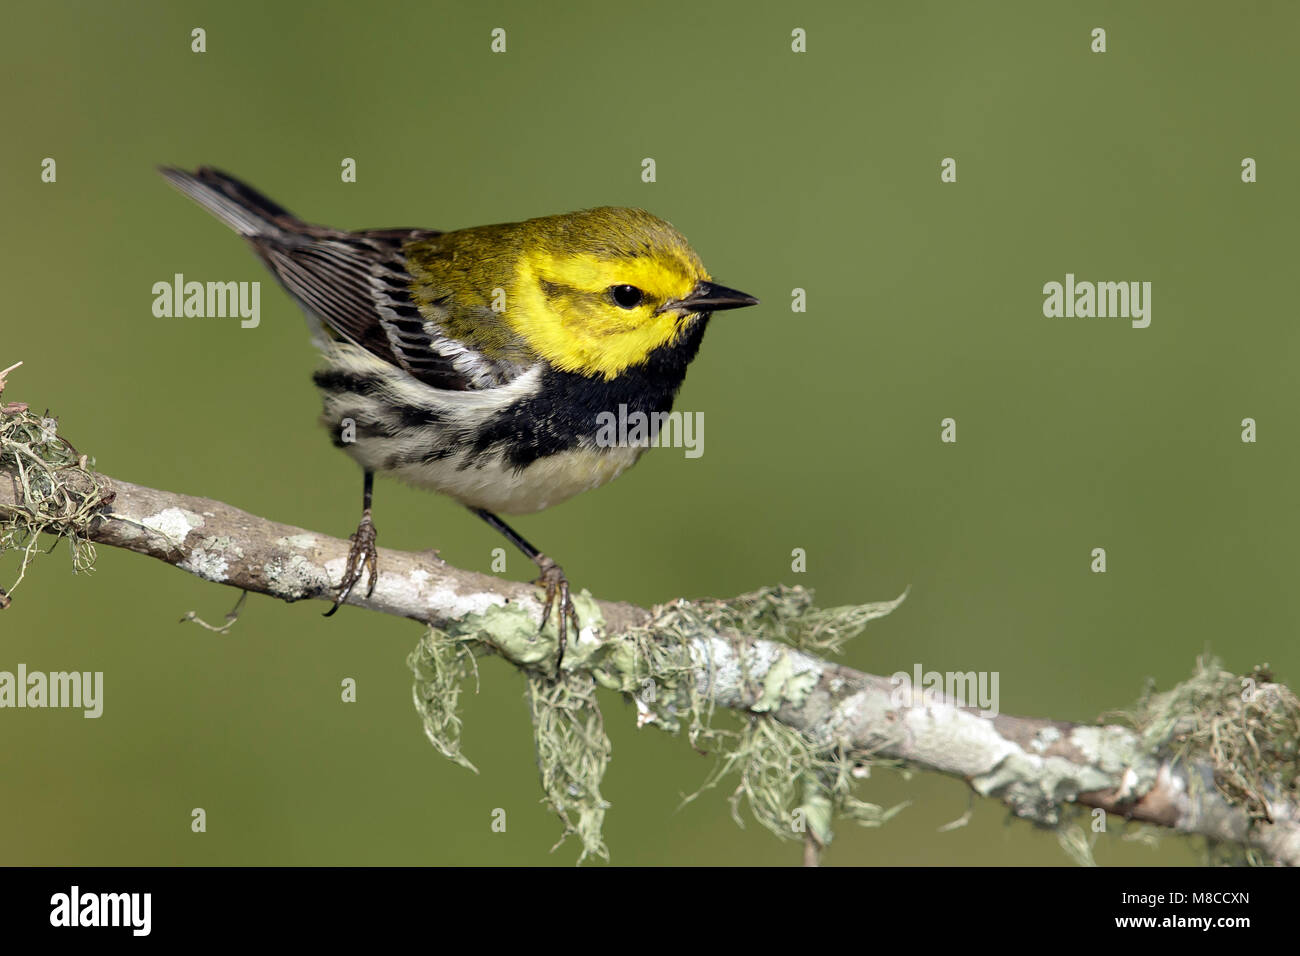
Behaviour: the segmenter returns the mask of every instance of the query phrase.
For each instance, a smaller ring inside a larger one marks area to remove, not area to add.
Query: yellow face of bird
[[[668,224],[640,210],[604,208],[520,224],[525,230],[515,277],[515,301],[506,316],[514,330],[541,356],[560,370],[612,379],[662,346],[671,345],[701,313],[713,310],[703,291],[716,289],[699,259],[684,238]],[[717,296],[718,308],[732,308],[755,301],[740,302]]]

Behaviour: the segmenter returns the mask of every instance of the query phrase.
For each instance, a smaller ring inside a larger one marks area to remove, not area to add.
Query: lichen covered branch
[[[1300,712],[1294,695],[1281,684],[1261,682],[1253,711],[1233,718],[1251,732],[1250,747],[1274,746],[1272,764],[1243,771],[1234,763],[1235,789],[1224,786],[1225,770],[1206,751],[1174,744],[1196,738],[1184,723],[1148,720],[1144,727],[1082,725],[1005,715],[989,716],[941,695],[900,692],[898,684],[824,659],[870,620],[890,612],[898,601],[819,610],[802,588],[772,588],[729,601],[677,601],[652,609],[578,596],[582,629],[555,676],[553,624],[540,636],[541,597],[534,587],[452,567],[433,554],[380,549],[376,587],[355,587],[347,603],[428,624],[429,634],[412,658],[426,730],[445,755],[471,766],[459,752],[453,688],[478,654],[493,652],[530,673],[530,692],[543,772],[567,831],[582,835],[584,852],[602,853],[598,782],[609,752],[593,700],[596,686],[616,691],[635,701],[639,723],[686,730],[698,746],[721,739],[711,717],[718,708],[740,713],[743,719],[719,765],[741,779],[736,792],[769,830],[824,846],[834,813],[876,826],[891,813],[854,798],[850,784],[873,763],[894,763],[960,777],[978,794],[1001,801],[1018,816],[1049,826],[1059,824],[1063,809],[1074,804],[1239,846],[1278,862],[1300,864],[1300,809],[1296,801],[1295,753],[1282,743]],[[220,501],[158,490],[97,474],[75,456],[59,465],[79,473],[59,509],[35,509],[28,475],[11,443],[0,446],[0,535],[27,542],[39,531],[142,553],[212,582],[289,601],[330,599],[345,564],[348,541],[254,516]]]

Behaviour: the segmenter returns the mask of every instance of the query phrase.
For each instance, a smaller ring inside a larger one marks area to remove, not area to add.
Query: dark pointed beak
[[[746,307],[759,304],[759,300],[745,293],[706,281],[700,281],[685,298],[665,303],[664,309],[673,309],[685,312],[706,313]]]

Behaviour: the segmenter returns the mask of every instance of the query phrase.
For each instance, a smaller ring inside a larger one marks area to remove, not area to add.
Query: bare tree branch
[[[885,758],[964,779],[976,793],[1002,801],[1018,816],[1052,824],[1063,805],[1071,803],[1261,851],[1277,862],[1300,864],[1300,810],[1291,800],[1265,798],[1266,820],[1259,820],[1217,793],[1211,766],[1195,763],[1189,766],[1149,753],[1136,731],[1120,726],[1094,726],[1004,715],[990,717],[941,697],[901,701],[890,679],[858,672],[787,645],[717,626],[686,638],[695,691],[713,704],[749,714],[768,714],[818,748],[837,749],[853,763]],[[207,580],[287,600],[329,599],[345,563],[348,541],[254,516],[216,500],[171,493],[97,475],[111,491],[83,534],[94,542],[146,554]],[[381,548],[373,595],[358,585],[347,600],[352,605],[425,623],[446,632],[474,637],[517,666],[545,671],[554,659],[554,639],[535,635],[542,609],[534,587],[452,567],[431,552],[410,553]],[[566,671],[591,673],[599,684],[628,692],[638,677],[628,672],[623,644],[657,634],[666,609],[688,607],[687,601],[649,610],[623,603],[579,599],[582,631],[564,661]],[[0,518],[22,513],[21,489],[12,471],[0,471]],[[642,723],[656,719],[637,703]],[[1273,693],[1281,685],[1264,685],[1259,692]]]

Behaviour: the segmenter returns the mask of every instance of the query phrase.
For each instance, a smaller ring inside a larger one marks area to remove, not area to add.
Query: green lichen
[[[427,735],[440,752],[469,767],[460,750],[460,720],[455,716],[456,690],[477,655],[493,650],[525,669],[543,799],[563,822],[562,840],[573,835],[581,843],[580,859],[609,856],[601,834],[608,805],[599,791],[611,752],[595,693],[598,687],[622,694],[636,705],[639,725],[653,724],[670,733],[685,732],[693,747],[717,753],[718,763],[699,793],[734,773],[740,782],[732,798],[733,814],[739,822],[739,801],[745,800],[761,825],[784,838],[798,838],[809,831],[821,845],[831,842],[831,820],[837,815],[866,826],[879,826],[902,807],[887,810],[856,798],[851,791],[855,776],[865,772],[864,757],[847,755],[841,745],[815,747],[804,736],[771,718],[769,712],[802,705],[818,682],[818,671],[798,671],[793,654],[781,653],[756,679],[758,700],[738,730],[715,725],[715,700],[701,681],[695,648],[720,636],[747,646],[753,640],[790,641],[803,647],[838,648],[868,623],[895,607],[898,601],[819,610],[806,589],[780,586],[725,601],[678,601],[656,609],[646,625],[606,638],[599,606],[586,591],[574,597],[581,622],[603,638],[569,639],[561,675],[553,673],[557,642],[553,621],[540,635],[530,610],[513,602],[467,616],[442,635],[426,635],[410,658],[417,677],[415,699]]]
[[[612,747],[604,730],[603,719],[595,698],[595,682],[583,673],[564,673],[557,681],[530,671],[527,695],[535,736],[536,753],[545,802],[560,819],[564,828],[556,848],[570,835],[576,836],[581,844],[579,863],[591,855],[608,860],[609,855],[602,836],[604,816],[609,805],[599,791],[608,764]]]
[[[464,682],[472,672],[477,680],[478,674],[474,651],[467,641],[430,627],[406,661],[414,674],[413,699],[427,738],[439,753],[461,766],[475,773],[477,769],[461,752],[462,723],[458,711],[458,703]]]
[[[802,705],[811,691],[816,687],[819,677],[817,671],[807,670],[800,673],[795,672],[794,658],[788,653],[782,653],[768,669],[762,680],[760,697],[750,708],[753,712],[762,713],[772,711],[787,705],[798,707]]]
[[[732,774],[738,782],[729,799],[733,820],[743,828],[744,824],[740,811],[742,800],[758,823],[781,840],[801,840],[810,832],[819,846],[828,845],[833,839],[832,822],[837,815],[865,827],[880,827],[907,805],[900,804],[888,809],[859,799],[852,792],[858,775],[866,765],[860,757],[850,756],[845,748],[815,749],[804,735],[766,715],[752,714],[745,722],[742,729],[700,790],[685,799],[687,804]]]
[[[1198,660],[1194,675],[1169,691],[1157,694],[1150,686],[1132,714],[1125,715],[1139,731],[1150,750],[1167,753],[1184,764],[1204,763],[1212,767],[1213,785],[1221,797],[1231,805],[1243,808],[1252,821],[1272,822],[1268,807],[1270,801],[1300,802],[1300,701],[1292,690],[1276,681],[1265,663],[1240,676],[1224,669],[1218,659]],[[1192,786],[1199,785],[1199,775],[1191,774]]]
[[[89,525],[100,506],[111,500],[108,483],[94,472],[94,460],[80,454],[58,431],[57,418],[35,415],[23,403],[0,404],[0,470],[10,476],[17,490],[17,506],[0,511],[0,556],[13,551],[20,554],[17,577],[7,590],[0,587],[0,609],[6,607],[36,555],[40,553],[39,538],[42,532],[67,539],[74,572],[90,572],[95,562],[95,549],[88,536]]]

